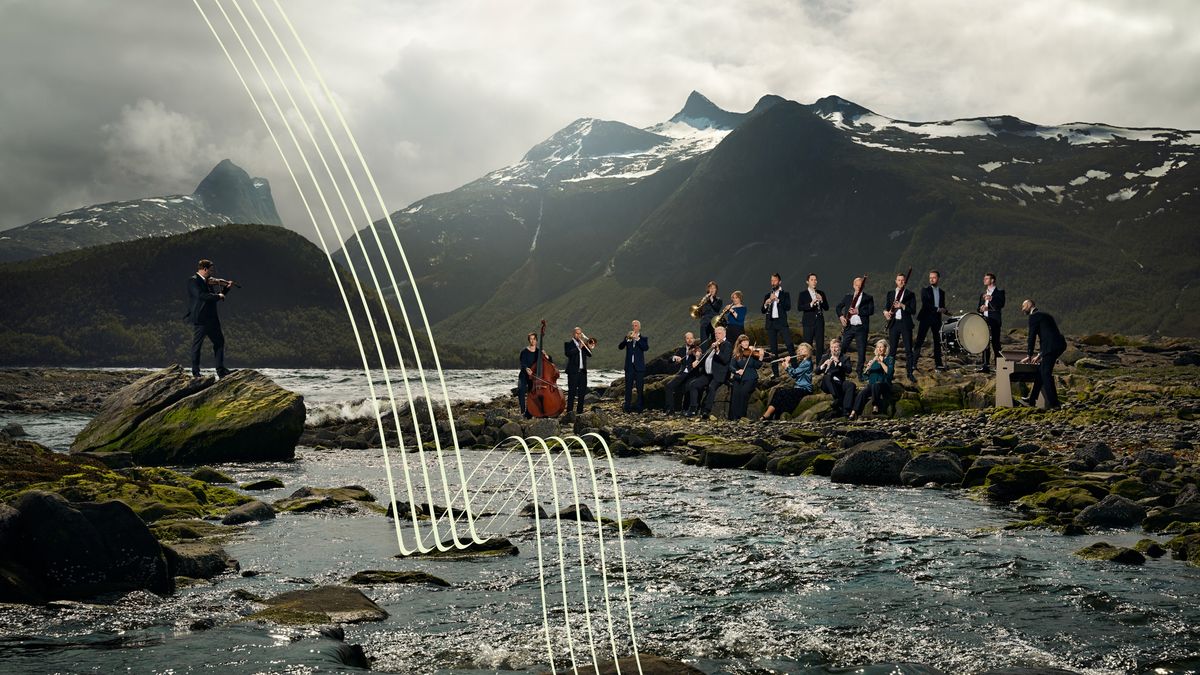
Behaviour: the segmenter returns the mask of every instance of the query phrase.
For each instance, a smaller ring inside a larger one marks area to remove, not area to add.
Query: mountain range
[[[216,165],[191,194],[144,198],[85,206],[0,232],[0,263],[25,259],[98,245],[158,236],[167,236],[232,222],[281,225],[281,221],[272,198],[269,183],[265,178],[252,178],[240,167],[226,158]]]
[[[1200,233],[1195,224],[1200,196],[1199,132],[1078,122],[1047,127],[1005,115],[933,122],[910,122],[886,117],[835,95],[806,104],[766,95],[747,113],[727,112],[694,91],[678,114],[644,129],[614,121],[580,118],[533,147],[521,160],[447,193],[428,196],[392,214],[442,349],[487,344],[495,350],[495,364],[508,363],[541,317],[559,341],[577,324],[606,344],[594,364],[618,364],[616,344],[637,317],[665,349],[696,324],[686,314],[711,278],[720,282],[722,296],[741,288],[754,313],[774,271],[795,291],[809,271],[819,274],[822,288],[836,300],[848,290],[853,275],[869,274],[868,290],[881,299],[898,270],[915,269],[914,285],[933,267],[941,270],[952,310],[962,313],[975,306],[984,272],[994,271],[1014,301],[1006,324],[1015,326],[1020,297],[1034,297],[1071,332],[1114,331],[1141,334],[1198,335]],[[363,271],[363,251],[348,242],[337,258]],[[400,260],[393,246],[384,244],[391,262]]]

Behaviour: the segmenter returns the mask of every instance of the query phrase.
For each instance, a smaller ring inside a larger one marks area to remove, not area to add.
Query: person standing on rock
[[[532,332],[527,335],[527,346],[521,350],[519,357],[520,367],[518,385],[518,399],[520,413],[527,419],[531,419],[532,415],[528,413],[526,406],[526,398],[531,386],[533,375],[533,369],[539,359],[538,340],[538,334]]]
[[[932,269],[929,273],[929,286],[923,289],[921,293],[921,307],[917,316],[919,328],[914,347],[914,363],[919,361],[921,353],[927,334],[931,334],[933,355],[936,371],[945,371],[942,354],[941,335],[941,328],[943,317],[947,312],[945,301],[945,293],[940,287],[940,272]]]
[[[1005,304],[1005,291],[996,287],[996,277],[994,273],[988,272],[983,276],[984,290],[979,297],[979,312],[984,318],[988,326],[990,335],[990,349],[996,360],[1002,358],[1000,342],[1002,311]],[[989,350],[985,348],[981,356],[981,362],[978,372],[990,372],[989,363]]]
[[[218,285],[211,275],[215,267],[211,260],[201,258],[198,262],[196,273],[188,280],[189,310],[185,318],[190,318],[193,328],[193,337],[191,345],[191,371],[193,377],[200,377],[200,352],[205,336],[211,341],[216,361],[216,370],[218,377],[223,377],[230,371],[225,367],[224,356],[225,341],[218,316],[217,303],[225,298],[225,294],[233,285],[232,281],[225,280]],[[213,292],[219,288],[220,292]]]
[[[584,400],[587,389],[587,360],[592,356],[591,347],[595,345],[595,340],[585,338],[580,326],[575,326],[572,339],[565,342],[564,347],[567,360],[566,370],[568,378],[568,397],[565,411],[569,413],[575,408],[576,414],[582,414],[584,407]]]
[[[916,360],[913,350],[913,316],[916,312],[916,295],[907,289],[907,275],[899,272],[895,278],[896,288],[887,294],[885,304],[888,309],[883,312],[887,321],[889,353],[899,355],[898,347],[902,341],[905,351],[907,377],[910,382],[915,382],[914,371],[916,367]]]
[[[743,303],[744,295],[740,290],[735,290],[731,295],[731,301],[726,316],[727,336],[731,341],[736,342],[737,338],[745,333],[745,320],[747,315],[748,309]]]
[[[770,346],[770,350],[773,355],[779,355],[779,339],[781,335],[787,348],[787,352],[790,356],[795,353],[790,328],[788,323],[787,314],[791,309],[791,301],[790,294],[781,288],[781,276],[778,272],[771,275],[771,291],[764,296],[762,312],[765,316],[765,326]],[[772,364],[773,375],[778,375],[779,366],[777,362]]]
[[[888,354],[888,344],[886,340],[879,340],[875,346],[874,356],[867,366],[866,371],[868,378],[868,384],[858,395],[853,409],[848,419],[853,420],[861,415],[868,401],[873,402],[873,414],[879,414],[881,404],[887,401],[891,394],[892,379],[894,375],[895,365],[894,358]]]
[[[1065,351],[1067,346],[1066,341],[1053,316],[1039,310],[1032,299],[1026,299],[1022,305],[1022,312],[1029,316],[1028,330],[1027,355],[1020,363],[1038,365],[1039,378],[1033,385],[1028,397],[1020,400],[1027,405],[1035,405],[1039,394],[1045,394],[1046,408],[1057,408],[1060,404],[1053,375],[1054,364]],[[1035,343],[1040,343],[1040,352],[1034,356]]]
[[[640,334],[641,322],[634,319],[631,323],[631,330],[618,346],[619,349],[627,351],[624,360],[625,382],[625,390],[623,410],[627,412],[642,412],[644,408],[644,380],[646,368],[644,355],[648,348],[648,339]],[[632,391],[636,384],[637,398],[636,406],[632,405]]]
[[[818,350],[824,343],[824,311],[828,311],[830,307],[825,293],[817,288],[818,278],[815,273],[809,273],[806,280],[807,288],[797,298],[797,309],[802,311],[802,327],[804,340]]]
[[[855,361],[858,379],[862,379],[869,333],[870,316],[874,313],[873,297],[863,289],[865,277],[855,277],[852,282],[852,291],[844,297],[837,307],[835,312],[842,318],[843,328],[841,339],[841,351],[846,354],[851,341],[857,342],[858,359]]]
[[[719,287],[716,281],[709,281],[706,287],[706,293],[700,301],[700,333],[702,342],[711,342],[715,331],[711,321],[722,311],[722,298],[717,295]]]

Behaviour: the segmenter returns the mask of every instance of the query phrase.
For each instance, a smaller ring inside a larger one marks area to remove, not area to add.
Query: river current
[[[654,537],[626,539],[631,607],[639,651],[685,660],[707,673],[815,673],[844,672],[882,673],[971,672],[1002,667],[1064,668],[1083,673],[1187,673],[1200,671],[1200,569],[1164,558],[1136,566],[1084,561],[1070,553],[1097,540],[1128,546],[1144,535],[1138,531],[1071,537],[1038,531],[1002,531],[1014,514],[955,490],[851,487],[816,477],[792,477],[687,466],[667,455],[615,460],[624,516],[639,516],[653,529]],[[454,562],[398,560],[396,534],[389,518],[365,511],[354,515],[325,512],[283,515],[227,540],[225,548],[253,577],[222,577],[215,584],[182,589],[170,599],[136,592],[109,604],[59,603],[47,608],[0,608],[0,672],[185,673],[324,672],[343,669],[331,654],[337,643],[305,632],[237,621],[255,606],[230,594],[240,588],[264,596],[314,583],[338,583],[363,569],[423,570],[451,582],[449,589],[423,585],[375,586],[364,591],[391,614],[386,621],[345,626],[346,642],[362,644],[376,671],[407,673],[548,672],[533,535],[511,535],[521,552],[516,557]],[[265,501],[286,497],[299,486],[363,485],[384,500],[389,492],[380,450],[321,450],[301,447],[294,462],[222,465],[238,481],[278,475],[288,487],[257,495]],[[310,415],[359,415],[370,410],[362,372],[317,370],[267,370],[278,383],[305,395]],[[0,416],[0,424],[16,420],[39,441],[63,451],[87,419],[82,415]],[[451,371],[446,382],[452,400],[492,398],[512,387],[510,372]],[[557,653],[587,654],[585,618],[572,608],[572,643],[560,627],[553,635]],[[514,461],[512,456],[463,451],[466,467]],[[611,584],[616,621],[625,621],[623,587]],[[591,615],[601,655],[607,644],[602,615]],[[506,524],[510,534],[529,525],[516,517]],[[620,573],[609,548],[609,573]],[[593,385],[612,375],[592,373]]]

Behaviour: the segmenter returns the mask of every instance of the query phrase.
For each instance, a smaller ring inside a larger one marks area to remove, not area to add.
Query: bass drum
[[[990,336],[987,322],[980,314],[968,313],[957,317],[952,317],[947,319],[941,330],[941,337],[945,350],[951,353],[962,353],[979,354],[987,349],[990,341]]]

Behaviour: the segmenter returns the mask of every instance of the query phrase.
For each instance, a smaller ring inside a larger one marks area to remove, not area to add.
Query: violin
[[[241,285],[231,280],[222,279],[213,277],[210,277],[205,280],[209,286],[214,288],[218,287],[226,290],[232,287],[241,288]]]

